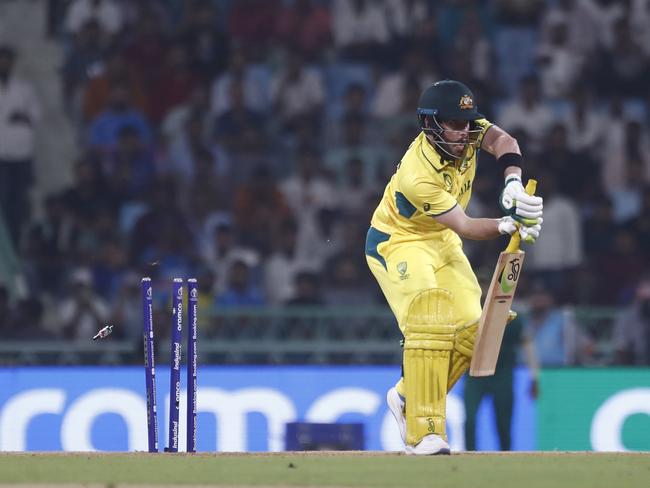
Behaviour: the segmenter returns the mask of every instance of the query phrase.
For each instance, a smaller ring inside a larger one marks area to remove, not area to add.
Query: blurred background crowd
[[[421,90],[437,79],[459,79],[473,89],[480,111],[517,138],[524,154],[524,177],[536,177],[545,202],[544,229],[536,245],[528,249],[519,302],[545,365],[596,364],[600,330],[576,325],[574,307],[610,307],[607,363],[650,364],[650,34],[650,0],[49,0],[40,34],[58,54],[56,91],[35,90],[37,69],[26,70],[34,53],[0,30],[0,199],[5,229],[2,248],[4,286],[0,286],[0,336],[4,339],[64,338],[86,340],[107,323],[116,323],[116,335],[136,341],[141,331],[139,277],[152,276],[160,307],[159,317],[166,325],[171,277],[198,277],[203,312],[255,307],[373,307],[386,305],[366,266],[363,248],[370,217],[402,154],[419,131],[415,111]],[[499,218],[497,200],[504,181],[500,169],[489,155],[481,154],[469,214]],[[67,159],[35,152],[40,138],[56,139],[61,127],[47,111],[58,106],[73,134]],[[465,244],[479,278],[488,281],[500,250],[506,245],[504,240]],[[205,318],[203,334],[219,337],[219,321]],[[281,332],[291,338],[291,326]]]

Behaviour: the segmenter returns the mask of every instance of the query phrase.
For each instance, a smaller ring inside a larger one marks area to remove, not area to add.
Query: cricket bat
[[[483,305],[474,346],[470,369],[470,376],[489,376],[494,374],[509,312],[517,286],[525,254],[520,248],[520,236],[518,231],[511,236],[508,246],[500,255]],[[533,179],[529,179],[526,186],[526,192],[531,195],[535,193],[537,181]]]

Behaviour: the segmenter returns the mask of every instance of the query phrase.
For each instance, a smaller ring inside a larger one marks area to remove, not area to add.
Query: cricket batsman
[[[398,164],[373,215],[365,246],[366,259],[394,314],[404,338],[402,376],[387,395],[388,405],[398,423],[407,454],[425,455],[450,454],[445,425],[447,393],[469,367],[481,308],[481,289],[462,248],[461,239],[486,240],[519,232],[523,241],[533,243],[541,231],[543,198],[526,194],[521,177],[523,160],[516,140],[502,129],[492,124],[479,113],[472,92],[459,81],[443,80],[432,84],[421,94],[417,114],[421,130]],[[467,217],[464,210],[470,200],[479,149],[489,152],[503,168],[505,181],[499,204],[505,215],[499,219]]]

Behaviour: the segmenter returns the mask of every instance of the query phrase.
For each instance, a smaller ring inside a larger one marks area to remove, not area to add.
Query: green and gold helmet
[[[471,90],[463,83],[453,80],[443,80],[435,83],[424,90],[420,97],[417,110],[417,115],[420,129],[431,138],[436,147],[444,158],[460,159],[449,151],[448,147],[451,143],[444,138],[444,130],[440,124],[444,121],[470,121],[467,148],[475,147],[481,132],[472,121],[484,118],[483,114],[479,113]]]

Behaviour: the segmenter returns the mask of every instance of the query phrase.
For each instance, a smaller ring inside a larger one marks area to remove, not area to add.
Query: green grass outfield
[[[114,488],[126,485],[173,485],[297,487],[347,487],[534,488],[538,487],[605,488],[649,487],[650,483],[650,453],[462,453],[441,457],[409,457],[395,453],[339,452],[310,452],[306,453],[238,454],[219,453],[215,454],[77,453],[0,453],[0,485],[35,484],[78,486],[104,486]]]

